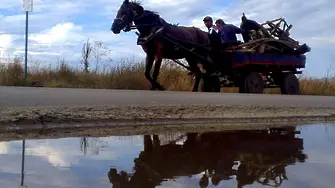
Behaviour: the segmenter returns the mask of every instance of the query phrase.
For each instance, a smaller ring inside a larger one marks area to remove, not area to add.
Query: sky
[[[323,77],[330,68],[335,71],[335,31],[335,14],[334,10],[335,6],[335,0],[239,0],[235,1],[221,0],[141,0],[145,9],[156,11],[168,22],[182,25],[199,27],[205,30],[202,20],[204,16],[211,15],[214,19],[221,18],[226,22],[240,26],[240,18],[244,12],[247,17],[260,23],[281,17],[285,18],[288,24],[292,24],[291,37],[297,40],[302,44],[307,43],[313,50],[307,54],[307,64],[304,73],[309,76]],[[75,64],[80,64],[82,46],[87,39],[101,41],[111,49],[110,59],[133,57],[144,58],[145,54],[136,43],[136,35],[134,31],[115,35],[109,30],[118,9],[123,0],[97,0],[93,1],[87,0],[34,0],[34,9],[29,15],[29,60],[37,60],[49,63],[56,63],[57,59],[64,59]],[[24,56],[25,13],[23,12],[21,0],[1,0],[0,5],[0,57]]]

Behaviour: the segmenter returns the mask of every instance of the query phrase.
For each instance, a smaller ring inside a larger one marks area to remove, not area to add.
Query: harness
[[[130,15],[127,16],[133,16],[133,21],[132,21],[122,30],[126,32],[127,32],[133,29],[138,29],[140,32],[141,28],[143,28],[147,27],[154,26],[147,30],[149,32],[141,33],[135,32],[138,36],[137,43],[137,45],[142,45],[147,43],[153,39],[156,35],[157,33],[162,31],[164,28],[164,24],[165,20],[164,20],[157,15],[149,11],[145,11],[141,14],[137,14],[136,12],[132,11],[131,11]],[[116,18],[116,20],[123,22],[126,15],[121,16],[123,17]],[[137,24],[133,25],[132,26],[132,22],[134,22]],[[140,23],[141,21],[145,23]]]
[[[143,14],[139,16],[134,19],[134,22],[147,19],[153,19],[152,23],[148,24],[137,24],[137,27],[148,27],[153,26],[149,32],[148,34],[141,33],[138,35],[137,44],[137,45],[141,45],[146,44],[152,40],[157,34],[162,32],[165,29],[164,24],[164,20],[158,16],[157,17],[153,15],[146,15],[144,12]]]

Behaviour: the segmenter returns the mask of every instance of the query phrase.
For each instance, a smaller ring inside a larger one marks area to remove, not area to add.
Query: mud
[[[322,108],[300,107],[293,107],[287,108],[275,106],[240,106],[218,105],[163,105],[159,106],[92,106],[70,107],[45,107],[13,108],[0,109],[0,131],[10,131],[26,129],[51,129],[71,127],[99,127],[110,126],[108,127],[129,126],[157,125],[178,124],[202,124],[225,123],[233,124],[236,123],[256,123],[287,122],[312,121],[330,121],[335,120],[335,108]]]
[[[249,118],[272,117],[290,117],[299,116],[303,117],[314,116],[335,116],[335,108],[322,108],[300,107],[293,107],[287,108],[272,106],[238,106],[216,105],[173,105],[169,106],[93,106],[71,107],[46,107],[14,108],[0,109],[0,125],[11,124],[30,124],[53,123],[76,122],[120,120],[163,119],[181,119],[204,118]]]
[[[51,139],[73,137],[96,137],[119,136],[147,135],[163,134],[176,133],[176,132],[181,133],[195,132],[199,133],[208,132],[225,131],[248,130],[260,130],[270,128],[289,127],[302,126],[315,125],[311,122],[299,121],[301,122],[284,122],[262,123],[259,122],[255,123],[225,123],[203,124],[185,124],[181,125],[175,124],[154,126],[150,125],[134,126],[135,125],[124,126],[102,127],[104,126],[96,127],[64,127],[60,126],[53,128],[39,129],[27,129],[7,131],[0,133],[0,141],[22,140],[27,139]],[[335,125],[335,122],[327,122],[334,125]]]

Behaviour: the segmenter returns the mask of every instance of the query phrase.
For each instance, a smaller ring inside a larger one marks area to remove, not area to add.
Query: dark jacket
[[[217,29],[216,30],[215,26],[212,26],[212,27],[208,29],[208,33],[210,42],[212,47],[216,48],[222,45],[221,44],[220,36]]]
[[[219,33],[221,37],[221,40],[224,42],[233,41],[237,41],[236,33],[237,34],[242,34],[243,32],[243,30],[236,26],[232,24],[225,24],[219,29]]]

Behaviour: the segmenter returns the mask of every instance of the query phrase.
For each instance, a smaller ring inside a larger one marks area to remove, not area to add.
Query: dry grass
[[[100,72],[98,68],[89,73],[85,73],[84,71],[73,68],[65,61],[60,61],[58,66],[55,68],[44,68],[36,66],[28,71],[28,83],[35,81],[41,81],[45,87],[79,88],[122,89],[127,89],[146,90],[150,88],[149,83],[144,76],[145,67],[143,62],[129,61],[121,61],[112,67],[104,66]],[[191,77],[186,75],[188,73],[178,67],[171,64],[170,62],[162,66],[159,78],[159,80],[168,90],[179,91],[187,91],[191,89],[192,83]],[[24,67],[22,61],[16,58],[7,64],[0,63],[0,85],[11,86],[24,86]]]
[[[104,71],[95,71],[88,73],[71,67],[64,61],[60,61],[57,68],[44,68],[37,66],[28,70],[28,81],[30,82],[38,80],[42,82],[45,87],[81,88],[91,88],[124,89],[149,90],[150,86],[149,83],[144,76],[144,62],[128,61],[120,61],[116,66],[110,67],[106,66],[101,69]],[[159,78],[160,83],[169,90],[174,91],[190,91],[193,85],[193,81],[186,71],[167,61],[162,67]],[[10,62],[5,64],[0,62],[0,85],[13,86],[20,86],[24,85],[24,69],[21,59],[15,58]],[[317,80],[312,78],[300,77],[301,93],[311,95],[322,95],[335,96],[335,81],[325,80]],[[237,92],[237,88],[222,88],[222,92]],[[280,89],[266,89],[265,93],[279,93]]]

